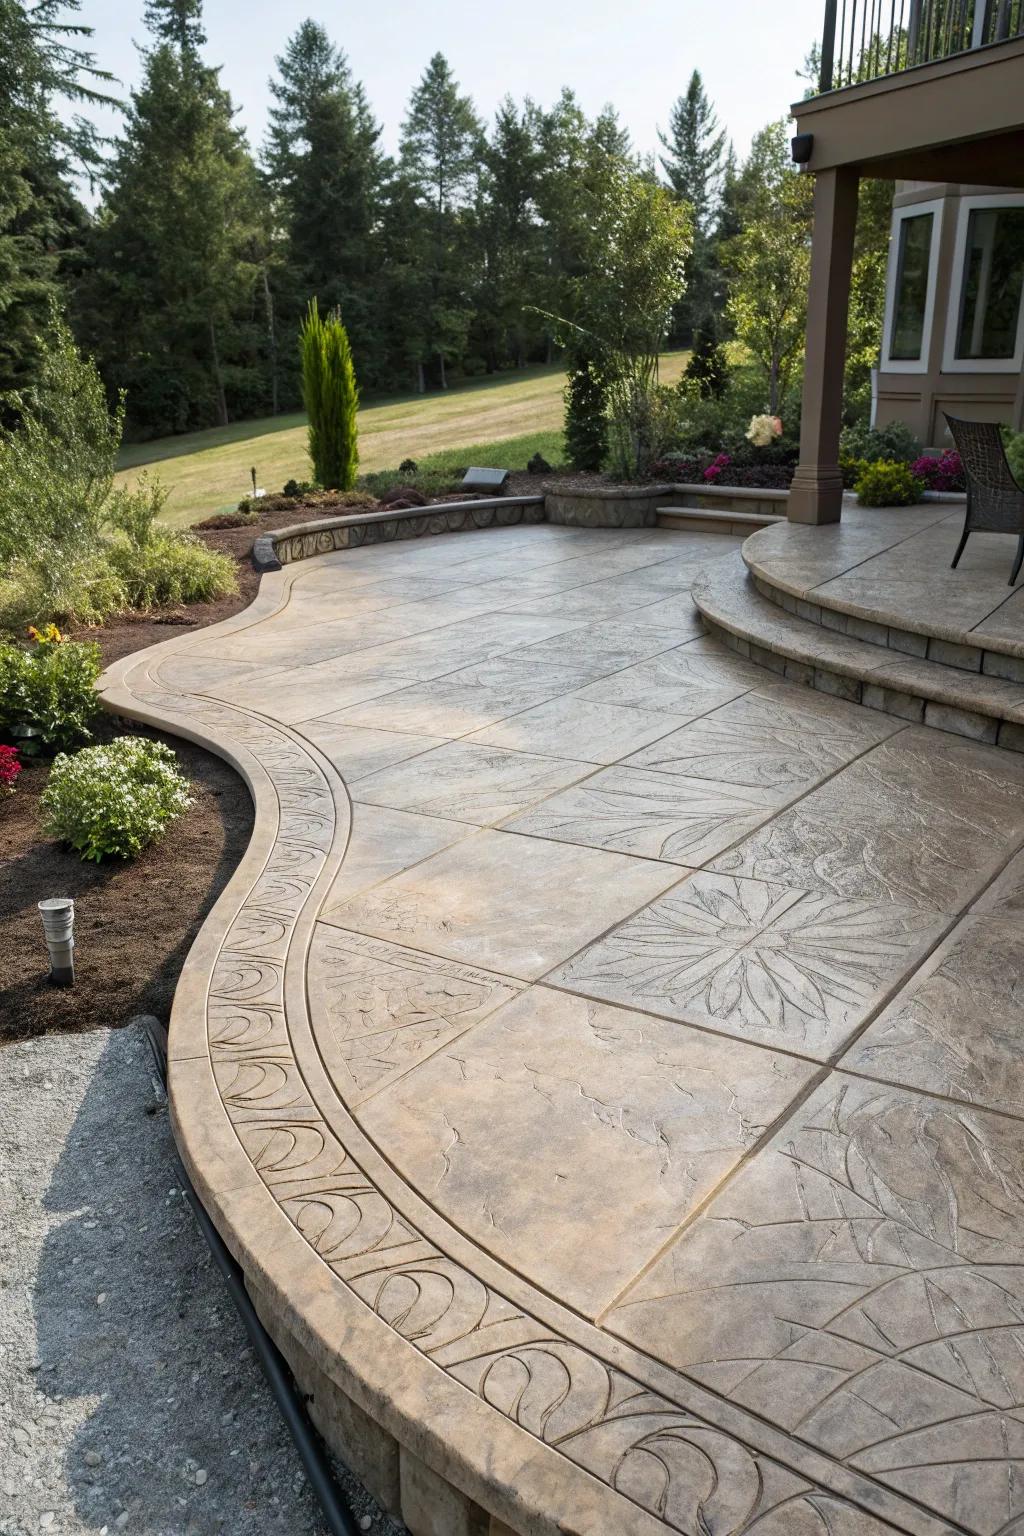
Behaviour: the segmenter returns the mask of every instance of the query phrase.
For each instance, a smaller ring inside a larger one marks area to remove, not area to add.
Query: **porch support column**
[[[858,193],[858,174],[849,166],[819,171],[816,176],[799,464],[792,481],[787,514],[791,521],[814,525],[840,521],[843,489],[838,460],[847,323]]]

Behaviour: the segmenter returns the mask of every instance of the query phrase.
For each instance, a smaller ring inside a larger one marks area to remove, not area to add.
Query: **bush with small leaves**
[[[841,454],[846,457],[864,460],[868,462],[893,461],[909,464],[920,455],[920,444],[909,427],[900,421],[893,421],[880,428],[873,428],[864,423],[846,427],[841,435]]]
[[[66,750],[91,739],[91,725],[100,707],[94,685],[101,669],[99,648],[95,644],[63,640],[57,628],[50,626],[42,630],[29,630],[29,645],[0,640],[0,732],[20,743],[24,755],[32,755],[44,750]]]
[[[913,474],[909,466],[904,462],[880,460],[865,465],[854,487],[860,504],[871,507],[908,506],[920,501],[924,488],[924,482]]]
[[[164,527],[157,521],[168,494],[158,481],[150,483],[144,474],[132,490],[118,490],[112,497],[107,519],[115,534],[108,551],[109,564],[122,586],[130,607],[140,609],[208,602],[237,590],[234,564],[228,556],[212,550],[195,536]]]
[[[41,799],[46,834],[72,846],[84,860],[98,862],[107,857],[134,859],[192,805],[189,780],[178,771],[176,754],[167,745],[136,737],[118,737],[109,744],[84,749],[72,755],[60,754],[55,760]]]
[[[1007,458],[1011,471],[1020,486],[1024,489],[1024,432],[1014,432],[1004,427],[1004,445]]]

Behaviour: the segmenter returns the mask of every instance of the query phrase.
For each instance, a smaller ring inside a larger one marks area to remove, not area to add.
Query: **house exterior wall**
[[[940,448],[951,442],[942,412],[973,419],[996,420],[1024,429],[1024,379],[1019,358],[993,366],[953,359],[954,343],[958,320],[968,213],[972,207],[1024,206],[1024,194],[1020,190],[977,185],[927,182],[900,182],[893,201],[893,235],[889,249],[886,311],[881,362],[877,375],[874,421],[879,427],[897,420],[905,422],[923,444]],[[890,355],[894,317],[899,224],[905,216],[928,211],[935,213],[929,268],[929,289],[920,359],[896,362]],[[1019,334],[1024,339],[1024,314]]]

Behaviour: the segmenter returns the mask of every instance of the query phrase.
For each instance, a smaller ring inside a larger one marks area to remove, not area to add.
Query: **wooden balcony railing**
[[[909,68],[1024,35],[1024,0],[826,0],[820,64],[820,92],[825,92],[900,72]]]

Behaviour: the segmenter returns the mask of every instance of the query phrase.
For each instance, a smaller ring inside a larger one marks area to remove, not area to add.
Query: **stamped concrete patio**
[[[331,1439],[416,1536],[574,1532],[597,1536],[862,1536],[1024,1532],[1024,1065],[1020,958],[1024,924],[1024,757],[789,684],[705,637],[688,593],[695,577],[739,545],[714,535],[536,526],[385,545],[308,560],[265,578],[256,605],[226,624],[119,662],[105,678],[108,706],[210,743],[237,764],[258,804],[255,841],[188,960],[171,1021],[172,1105],[185,1161]]]

